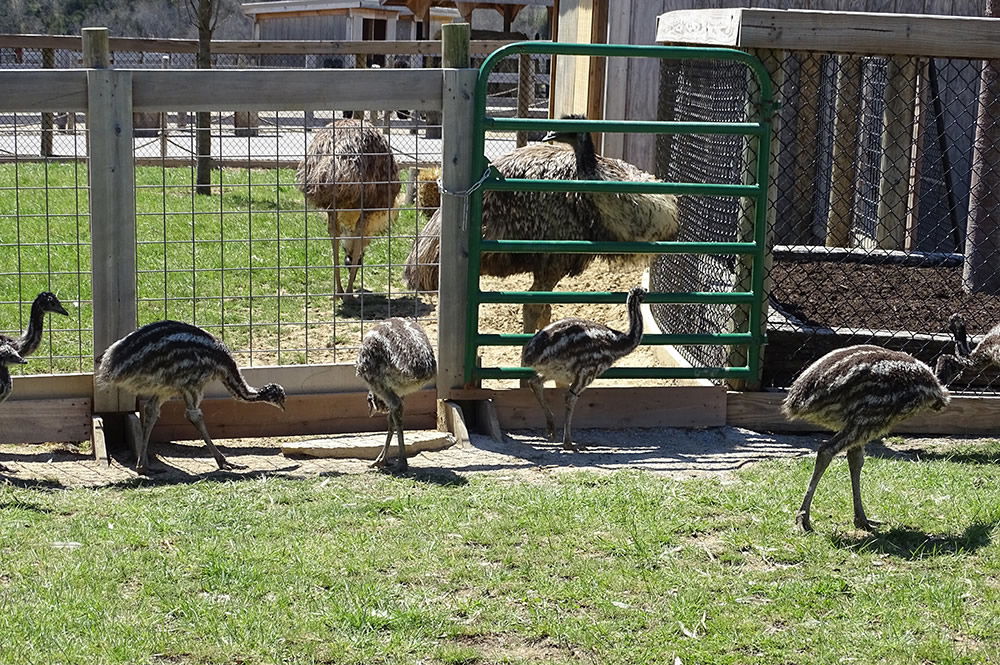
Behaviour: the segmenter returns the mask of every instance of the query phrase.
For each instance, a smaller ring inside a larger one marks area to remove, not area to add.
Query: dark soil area
[[[986,332],[1000,321],[1000,297],[984,294],[967,294],[962,289],[962,267],[907,267],[896,265],[867,265],[843,262],[775,262],[772,269],[772,298],[787,312],[809,325],[837,328],[858,328],[929,333],[947,333],[947,320],[951,314],[957,312],[963,315],[970,333],[977,334]]]

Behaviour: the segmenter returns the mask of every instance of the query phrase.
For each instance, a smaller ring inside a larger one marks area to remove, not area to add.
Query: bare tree
[[[218,0],[187,0],[187,7],[192,23],[197,30],[199,46],[196,58],[196,67],[200,69],[211,69],[211,42],[213,33],[218,23],[222,2]],[[196,146],[197,160],[196,193],[202,195],[211,195],[211,112],[199,110],[196,114]]]

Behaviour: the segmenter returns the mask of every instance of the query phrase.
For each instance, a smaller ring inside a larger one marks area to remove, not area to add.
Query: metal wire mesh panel
[[[864,342],[904,350],[932,364],[941,353],[953,351],[947,320],[952,313],[961,313],[974,337],[995,325],[1000,282],[997,250],[993,242],[1000,204],[991,194],[999,161],[995,154],[997,114],[989,95],[980,96],[983,63],[969,60],[803,53],[789,53],[774,63],[781,104],[777,118],[772,207],[773,264],[769,272],[770,309],[763,377],[766,386],[787,386],[804,367],[830,349]],[[661,116],[722,118],[739,107],[730,103],[743,89],[739,78],[726,81],[721,66],[692,77],[702,96],[685,94],[685,72],[662,90]],[[668,176],[689,169],[688,178],[717,172],[715,163],[694,152],[679,160],[676,147],[660,153],[660,166]],[[685,212],[698,222],[684,226],[705,233],[726,232],[738,210],[715,218],[724,208],[697,209],[686,201]],[[1000,383],[995,368],[968,369],[954,386],[962,391],[993,392]],[[667,270],[668,278],[693,287],[713,286],[720,273],[688,265]],[[728,324],[724,310],[687,313],[699,330],[713,331]],[[682,319],[661,310],[657,314],[669,327]]]
[[[672,101],[660,104],[661,120],[728,122],[740,122],[747,118],[748,70],[740,64],[700,60],[668,61],[661,62],[661,81],[669,81],[670,91],[663,94]],[[745,142],[742,136],[708,135],[661,135],[657,142],[657,175],[667,181],[730,184],[739,184],[744,176]],[[686,292],[703,291],[733,291],[737,280],[737,257],[730,255],[675,254],[658,256],[651,269],[650,280],[654,290]],[[684,196],[679,199],[681,227],[678,241],[733,242],[739,240],[740,200],[732,197]],[[653,304],[650,309],[664,333],[715,333],[735,331],[732,305],[700,304],[671,305]],[[676,348],[693,366],[706,367],[725,365],[727,347],[692,345]]]
[[[38,294],[47,291],[56,294],[68,312],[69,317],[47,314],[40,319],[44,330],[41,344],[26,364],[10,368],[13,374],[33,374],[89,371],[92,365],[92,334],[88,186],[85,138],[79,130],[61,130],[53,123],[52,114],[10,114],[0,114],[0,334],[18,338],[31,326],[31,305]],[[64,159],[41,159],[48,146],[55,146]]]

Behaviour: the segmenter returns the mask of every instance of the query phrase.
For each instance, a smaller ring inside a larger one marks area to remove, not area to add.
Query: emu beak
[[[541,140],[543,142],[548,142],[556,139],[557,134],[553,131],[550,131],[544,135]]]
[[[58,309],[54,310],[55,312],[65,316],[69,316],[68,312],[64,307],[60,305]]]
[[[23,358],[19,358],[18,360],[14,361],[16,365],[17,364],[28,364],[28,362],[27,360]]]

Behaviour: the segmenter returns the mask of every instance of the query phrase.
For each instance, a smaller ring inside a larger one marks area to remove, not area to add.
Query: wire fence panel
[[[91,302],[91,263],[85,135],[78,129],[60,130],[52,121],[52,115],[0,113],[0,334],[16,338],[26,332],[30,324],[32,304],[38,294],[47,291],[56,294],[70,316],[47,314],[42,318],[43,334],[40,346],[29,359],[29,364],[10,367],[14,374],[60,373],[88,371],[92,368],[93,332]],[[68,158],[55,160],[38,158],[43,145],[58,143]]]
[[[850,344],[871,343],[907,351],[932,364],[939,354],[953,351],[947,320],[955,312],[963,316],[974,338],[997,324],[998,294],[988,286],[997,263],[989,241],[1000,212],[992,198],[973,205],[976,132],[989,131],[1000,119],[979,105],[982,62],[956,59],[790,52],[775,62],[781,107],[777,114],[771,206],[772,262],[768,276],[770,305],[763,385],[785,388],[803,368],[827,351]],[[741,115],[746,82],[720,65],[703,71],[686,62],[661,89],[660,118],[729,121]],[[658,168],[662,177],[717,177],[721,165],[707,159],[696,138],[675,136],[669,148],[659,145]],[[733,234],[740,211],[719,201],[687,201],[682,204],[684,232],[706,238]],[[732,268],[723,261],[715,266],[677,264],[696,257],[661,257],[654,272],[653,284],[683,282],[690,288],[708,289],[732,279]],[[694,320],[699,331],[712,332],[732,326],[732,318],[724,308],[654,306],[658,321],[668,330]],[[1000,390],[1000,372],[976,368],[965,373],[952,387],[979,393]],[[981,179],[996,180],[992,161],[980,161]],[[711,349],[687,347],[688,360],[700,362]],[[973,235],[969,221],[977,213],[985,231]],[[739,155],[740,147],[732,144],[726,154]]]

